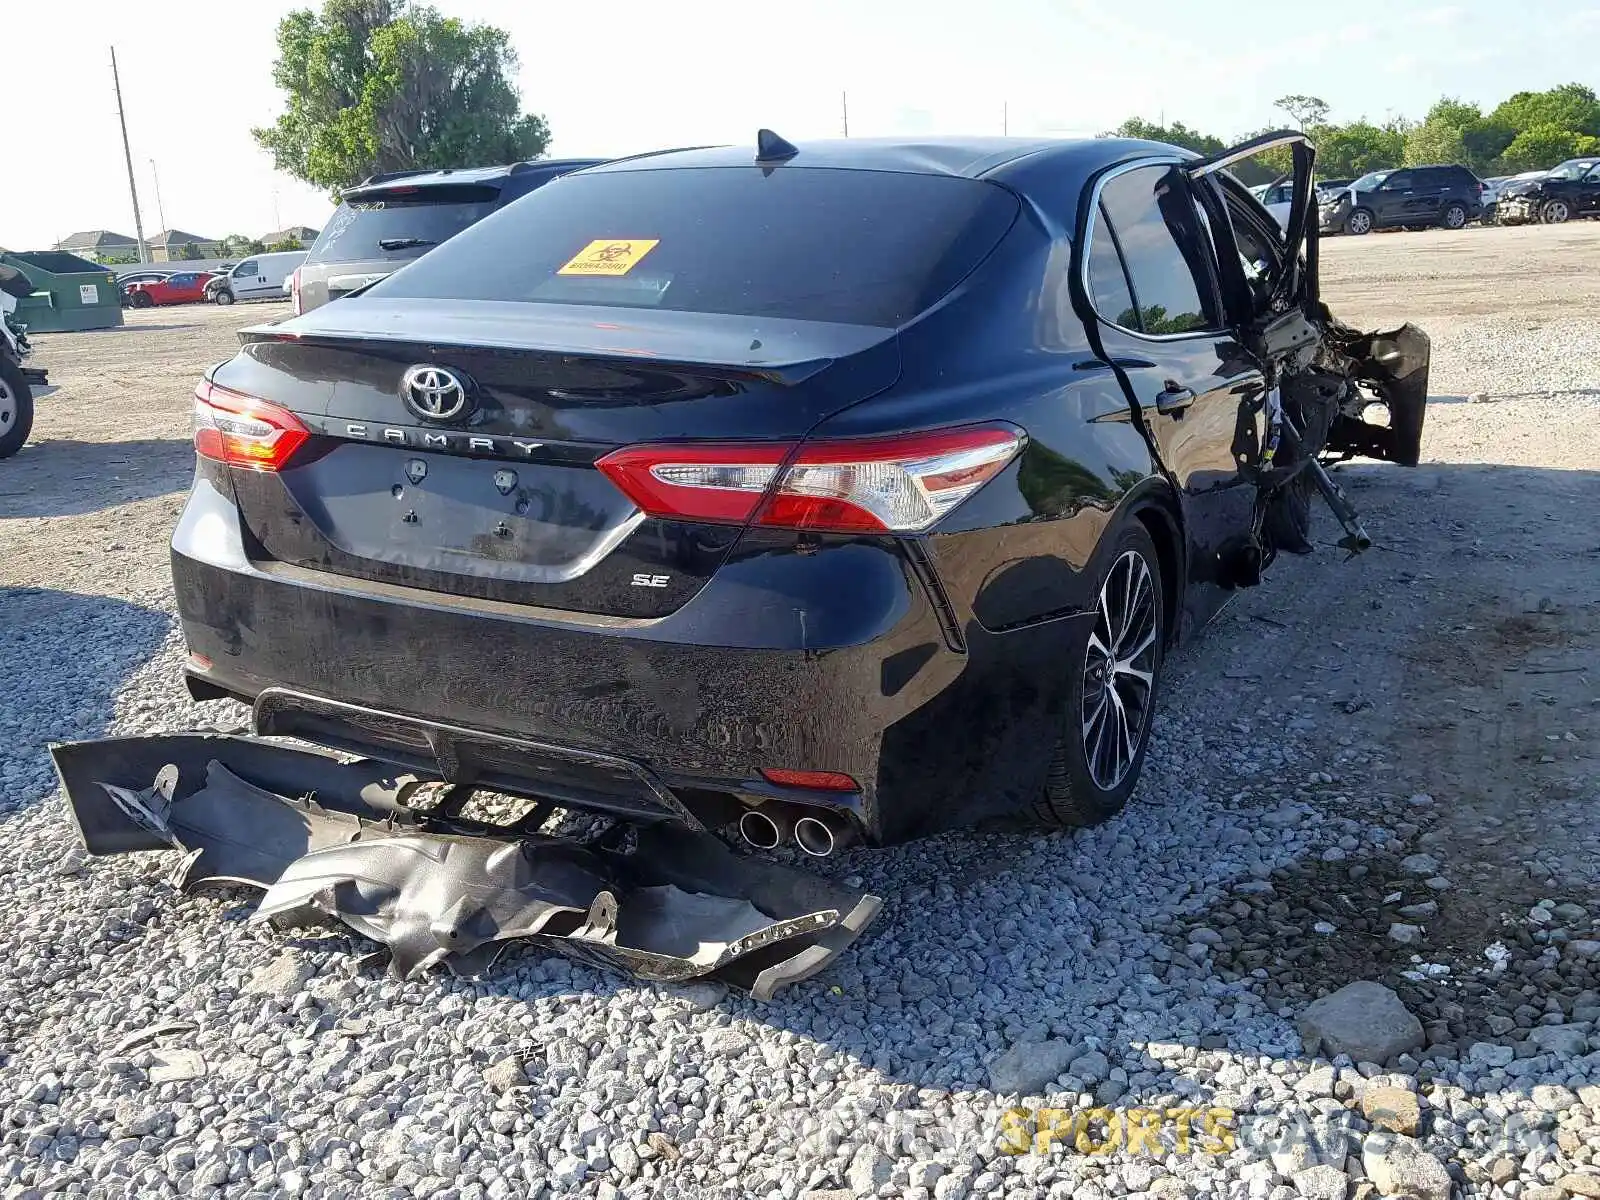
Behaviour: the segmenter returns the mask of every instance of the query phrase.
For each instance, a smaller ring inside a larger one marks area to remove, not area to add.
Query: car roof
[[[392,184],[421,187],[455,184],[479,184],[501,182],[515,175],[530,174],[560,174],[596,165],[607,160],[594,158],[537,160],[473,168],[448,168],[436,170],[388,172],[372,176],[347,191],[347,195],[373,188],[383,188]]]
[[[1160,154],[1194,155],[1166,144],[1119,138],[1042,139],[1038,138],[955,137],[918,139],[892,138],[859,138],[806,141],[797,144],[794,156],[768,164],[775,169],[848,169],[962,177],[1010,179],[1044,161],[1071,172],[1089,171],[1122,159]],[[754,140],[748,144],[666,151],[607,162],[586,170],[587,175],[648,170],[749,166],[757,164]]]

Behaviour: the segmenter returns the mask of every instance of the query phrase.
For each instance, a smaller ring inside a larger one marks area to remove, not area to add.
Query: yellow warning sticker
[[[624,276],[658,244],[659,239],[598,239],[591,242],[557,271],[560,275]]]

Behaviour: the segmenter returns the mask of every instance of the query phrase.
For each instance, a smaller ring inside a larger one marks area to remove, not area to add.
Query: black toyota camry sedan
[[[1319,492],[1335,507],[1351,550],[1367,544],[1357,516],[1322,467],[1335,454],[1417,462],[1427,385],[1427,338],[1413,328],[1360,334],[1319,304],[1310,147],[1288,133],[1206,160],[1162,144],[1114,139],[788,142],[764,130],[754,145],[649,154],[569,174],[498,212],[381,282],[309,315],[243,332],[241,350],[199,384],[195,400],[196,480],[172,543],[191,694],[247,700],[257,734],[293,735],[444,779],[629,819],[680,821],[823,855],[852,839],[887,844],[1016,809],[1058,826],[1098,821],[1122,807],[1141,772],[1165,656],[1280,553],[1310,551],[1309,508]],[[1237,157],[1278,144],[1296,154],[1296,210],[1283,230],[1226,169]]]

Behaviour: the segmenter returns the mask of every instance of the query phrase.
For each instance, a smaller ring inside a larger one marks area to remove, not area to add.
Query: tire
[[[1571,207],[1567,200],[1558,198],[1546,202],[1540,211],[1539,218],[1542,224],[1557,224],[1564,223],[1571,218]]]
[[[1035,802],[1035,818],[1044,826],[1061,829],[1091,826],[1112,817],[1124,807],[1138,779],[1148,745],[1151,717],[1158,692],[1165,637],[1165,596],[1158,553],[1148,530],[1132,520],[1104,543],[1107,552],[1098,576],[1096,617],[1078,621],[1068,654],[1067,669],[1071,672],[1063,721],[1065,727],[1055,749],[1042,795]],[[1112,688],[1105,687],[1106,668],[1120,659],[1121,670],[1111,670]],[[1117,714],[1129,715],[1130,707],[1138,707],[1127,725],[1116,724]]]
[[[1363,208],[1354,208],[1347,217],[1345,223],[1345,232],[1356,237],[1370,233],[1374,226],[1374,215],[1370,210]]]
[[[1445,229],[1456,230],[1463,228],[1467,222],[1467,211],[1464,205],[1457,203],[1451,203],[1445,207],[1441,215],[1441,224]]]
[[[6,354],[0,353],[0,459],[8,458],[20,450],[30,434],[33,421],[34,408],[31,390],[23,378],[19,366]]]
[[[234,303],[235,298],[230,289],[222,288],[216,291],[212,298],[214,303],[218,305],[230,305]]]
[[[147,308],[152,307],[154,302],[147,292],[141,291],[137,291],[132,294],[130,301],[131,308]]]

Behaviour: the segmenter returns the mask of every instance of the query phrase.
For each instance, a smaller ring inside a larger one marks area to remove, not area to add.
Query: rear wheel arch
[[[1180,512],[1168,484],[1152,481],[1136,495],[1126,506],[1126,517],[1137,521],[1145,527],[1155,545],[1161,570],[1165,624],[1165,642],[1168,647],[1176,645],[1180,631],[1184,581],[1187,576],[1187,555]]]

